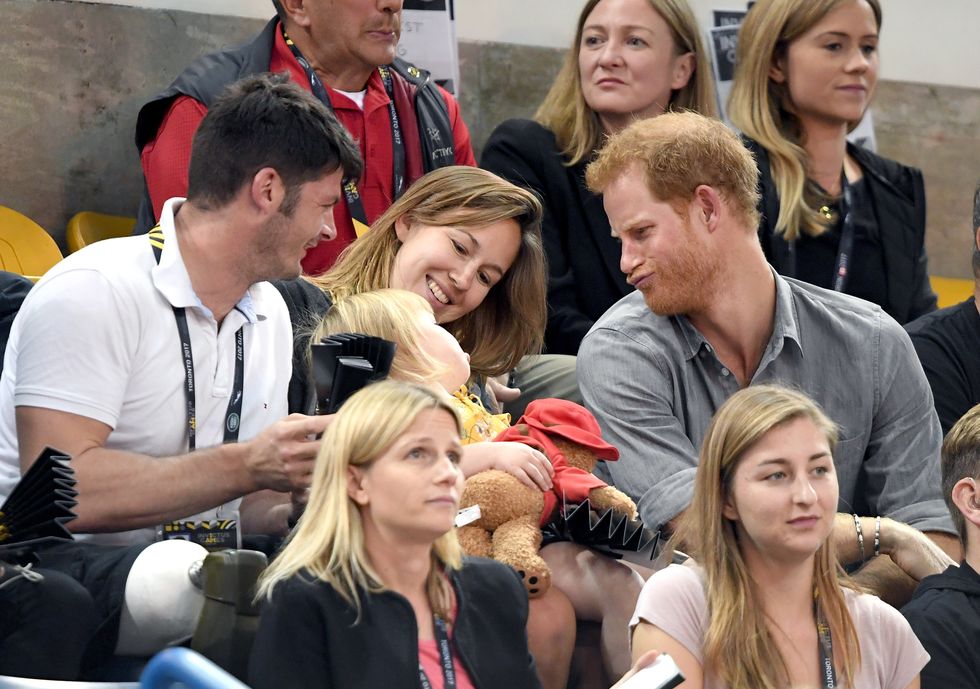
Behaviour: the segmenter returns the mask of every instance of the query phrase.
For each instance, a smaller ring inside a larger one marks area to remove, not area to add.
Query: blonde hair
[[[391,378],[427,386],[439,378],[446,370],[446,365],[430,356],[424,347],[425,337],[420,324],[420,315],[425,314],[433,315],[432,308],[424,298],[410,291],[397,289],[383,289],[347,296],[337,301],[322,319],[314,334],[313,342],[318,342],[322,337],[345,332],[354,332],[386,339],[396,342],[396,350],[391,369]]]
[[[349,295],[388,287],[395,257],[401,246],[394,226],[400,218],[427,225],[478,228],[507,219],[515,220],[520,228],[521,242],[516,259],[500,281],[493,286],[481,304],[471,312],[444,326],[454,335],[471,358],[471,370],[476,375],[495,375],[512,370],[524,355],[540,352],[546,319],[546,266],[540,228],[543,206],[534,194],[478,167],[450,166],[428,173],[413,184],[372,226],[371,230],[345,249],[332,269],[311,281],[339,300]]]
[[[591,157],[601,144],[602,130],[597,114],[587,105],[582,91],[579,67],[579,58],[584,27],[589,16],[601,0],[589,0],[580,13],[573,43],[551,88],[533,118],[555,134],[559,148],[567,160],[566,165],[571,166]],[[694,110],[708,116],[718,117],[713,77],[697,20],[686,0],[647,0],[652,8],[664,19],[671,31],[676,57],[691,52],[695,59],[695,68],[686,86],[672,93],[669,108]]]
[[[383,381],[368,386],[354,394],[344,405],[324,434],[314,471],[307,507],[284,548],[260,577],[257,598],[271,597],[276,586],[285,580],[304,572],[331,585],[360,614],[362,593],[375,593],[385,590],[384,584],[373,567],[364,545],[364,531],[359,508],[348,495],[348,467],[367,467],[380,456],[413,424],[421,412],[440,408],[452,417],[461,436],[463,432],[457,416],[446,398],[423,386],[392,381]],[[453,592],[441,571],[461,568],[462,556],[455,530],[451,529],[432,544],[431,555],[432,564],[427,581],[428,597],[434,613],[449,620]]]
[[[754,159],[736,135],[721,122],[693,112],[676,112],[635,122],[610,138],[586,171],[587,184],[594,193],[600,193],[635,164],[645,172],[648,187],[656,199],[675,205],[675,211],[692,200],[696,188],[701,185],[711,186],[741,217],[751,231],[755,233],[758,225],[758,172]]]
[[[809,419],[823,432],[832,452],[836,444],[838,428],[809,397],[799,392],[774,385],[753,385],[736,393],[719,408],[707,430],[702,446],[692,502],[681,518],[672,543],[681,543],[704,570],[709,620],[704,642],[704,668],[731,689],[774,689],[785,686],[788,680],[786,665],[766,625],[759,592],[754,588],[738,543],[734,523],[722,514],[733,475],[744,454],[771,430],[799,418]],[[816,553],[813,572],[816,595],[835,642],[837,670],[845,679],[842,685],[851,687],[861,656],[856,630],[847,608],[841,584],[851,585],[836,559],[832,538],[828,538]]]
[[[748,13],[739,31],[735,77],[729,101],[729,116],[736,126],[768,152],[773,181],[780,201],[779,215],[775,220],[775,230],[789,242],[799,238],[802,233],[816,237],[827,230],[829,220],[818,211],[819,206],[830,200],[807,177],[808,157],[803,147],[803,131],[798,117],[792,113],[787,83],[777,83],[770,78],[770,70],[777,60],[785,55],[789,44],[805,33],[845,0],[759,0]],[[864,0],[870,5],[880,30],[882,16],[879,0]]]

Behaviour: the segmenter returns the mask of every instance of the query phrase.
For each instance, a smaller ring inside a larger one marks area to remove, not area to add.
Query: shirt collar
[[[802,353],[803,348],[795,304],[790,284],[770,267],[774,275],[776,294],[773,333],[767,346],[767,351],[772,350],[771,357],[777,356],[781,350],[784,340],[789,339],[796,343]],[[706,339],[684,315],[670,317],[680,330],[684,340],[685,358],[689,361],[699,354],[702,348],[711,346]]]
[[[804,351],[796,304],[790,284],[770,266],[775,280],[776,292],[776,303],[773,333],[766,350],[773,350],[771,355],[774,359],[780,352],[785,341],[789,340],[794,342],[802,354]]]
[[[181,256],[179,244],[176,237],[174,216],[186,199],[180,198],[172,198],[165,203],[161,212],[159,227],[163,233],[164,241],[159,262],[152,268],[151,275],[154,286],[161,295],[175,308],[195,308],[213,318],[212,312],[204,305],[196,294]],[[256,285],[252,285],[237,303],[234,310],[240,312],[246,321],[253,323],[266,317],[261,312],[262,299],[257,292]]]

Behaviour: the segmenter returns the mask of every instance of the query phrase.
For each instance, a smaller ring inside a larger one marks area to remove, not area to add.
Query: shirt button
[[[722,368],[722,375],[726,377],[730,375],[730,373],[729,369],[725,368]]]

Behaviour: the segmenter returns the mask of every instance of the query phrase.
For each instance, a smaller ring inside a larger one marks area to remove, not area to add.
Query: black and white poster
[[[404,0],[402,15],[402,28],[398,51],[398,56],[417,66],[430,72],[435,80],[449,91],[459,97],[459,69],[453,0]]]

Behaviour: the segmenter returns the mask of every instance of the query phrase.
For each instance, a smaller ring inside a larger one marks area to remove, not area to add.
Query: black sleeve
[[[321,617],[323,609],[316,599],[317,587],[295,577],[279,584],[275,590],[271,601],[267,601],[263,609],[249,661],[248,684],[253,689],[330,689],[332,683],[328,653],[327,626]]]
[[[292,365],[293,370],[288,389],[288,413],[313,414],[315,406],[315,393],[309,361],[309,347],[312,334],[319,324],[320,320],[332,306],[330,295],[303,278],[277,281],[272,283],[282,295],[288,310],[292,327],[294,342]]]
[[[944,436],[950,429],[975,403],[972,396],[968,380],[955,353],[955,346],[947,338],[953,333],[944,333],[939,337],[935,327],[919,332],[914,324],[910,324],[909,335],[932,391],[935,406]],[[965,352],[974,352],[975,343],[967,343],[968,347]]]
[[[963,688],[976,686],[977,678],[980,673],[977,650],[964,633],[963,628],[957,621],[957,611],[943,610],[941,615],[933,611],[911,610],[905,607],[902,611],[914,633],[930,656],[930,660],[920,674],[921,689],[942,689]],[[971,623],[967,628],[975,629],[975,623]]]
[[[918,253],[915,263],[912,285],[912,294],[907,321],[911,321],[920,316],[933,311],[937,308],[937,297],[931,287],[928,271],[928,261],[925,243],[926,221],[926,199],[923,175],[918,169],[909,168],[912,179],[914,211],[916,220],[916,226],[921,234],[917,238]]]
[[[567,203],[553,186],[568,178],[552,134],[540,124],[526,120],[508,120],[497,127],[488,140],[481,158],[481,167],[536,193],[542,201],[544,208],[542,231],[544,249],[548,264],[548,319],[546,336],[547,352],[553,354],[576,354],[581,341],[594,322],[579,306],[575,291],[576,283],[569,256],[574,249],[568,246],[570,232]]]

